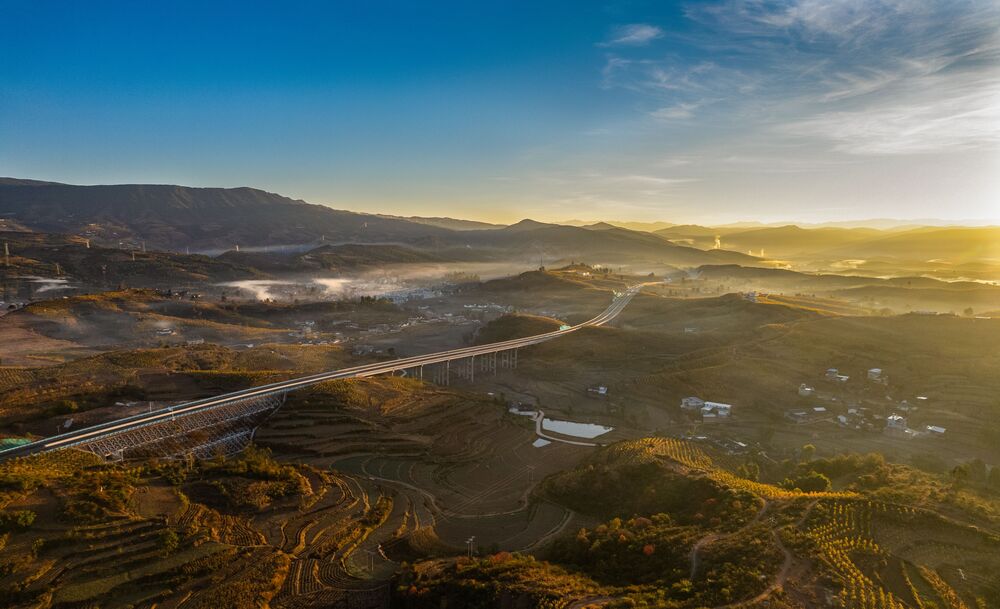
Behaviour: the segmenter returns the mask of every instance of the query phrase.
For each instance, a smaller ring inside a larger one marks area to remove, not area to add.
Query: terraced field
[[[377,397],[346,409],[333,409],[324,404],[323,389],[291,400],[257,435],[257,441],[274,449],[277,453],[351,476],[371,492],[392,494],[395,503],[385,525],[372,539],[382,536],[386,555],[407,555],[417,546],[426,551],[428,542],[436,553],[461,551],[468,537],[474,534],[483,546],[512,550],[529,548],[541,539],[562,530],[574,515],[564,508],[530,499],[532,489],[543,477],[579,460],[588,450],[556,443],[539,449],[533,446],[534,434],[495,402],[398,379],[365,380],[367,392]],[[356,562],[365,557],[356,553]]]
[[[384,587],[354,556],[368,549],[369,536],[398,520],[410,509],[407,503],[396,503],[393,493],[366,486],[353,477],[309,467],[277,465],[265,452],[250,457],[188,469],[177,464],[126,469],[101,465],[95,473],[104,483],[94,492],[89,482],[78,482],[51,469],[51,462],[32,466],[17,462],[4,467],[4,480],[26,480],[45,472],[53,483],[4,495],[4,512],[37,514],[38,523],[0,536],[0,589],[5,590],[4,607],[73,607],[97,605],[104,607],[236,607],[271,602],[273,606],[315,606],[323,600],[342,598],[350,589],[385,595]],[[84,503],[91,508],[70,508]],[[254,509],[244,501],[258,502]]]

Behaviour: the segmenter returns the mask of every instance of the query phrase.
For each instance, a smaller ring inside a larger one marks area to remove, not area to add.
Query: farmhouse
[[[888,416],[886,420],[886,428],[907,429],[907,418],[897,414],[893,414]]]
[[[850,377],[846,375],[839,374],[839,370],[836,368],[828,368],[825,376],[827,380],[838,382],[844,382],[848,381]]]
[[[682,410],[689,411],[700,411],[705,404],[705,401],[697,397],[691,396],[693,397],[688,397],[682,398],[680,406]]]
[[[703,422],[715,422],[729,418],[731,414],[732,406],[727,404],[706,401],[700,410]]]

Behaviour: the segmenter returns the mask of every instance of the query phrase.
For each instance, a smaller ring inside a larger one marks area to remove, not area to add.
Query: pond
[[[561,434],[581,438],[591,439],[607,433],[613,430],[613,428],[591,423],[583,423],[570,421],[550,419],[546,417],[543,419],[542,426],[543,430],[552,431]]]

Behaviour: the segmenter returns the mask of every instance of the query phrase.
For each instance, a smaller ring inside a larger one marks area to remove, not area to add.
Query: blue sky
[[[912,0],[733,0],[681,3],[659,2],[61,2],[0,0],[6,33],[0,40],[0,174],[77,183],[153,182],[213,186],[253,186],[344,209],[499,220],[631,219],[710,223],[749,219],[819,221],[878,217],[1000,220],[1000,8],[991,0],[923,2]]]

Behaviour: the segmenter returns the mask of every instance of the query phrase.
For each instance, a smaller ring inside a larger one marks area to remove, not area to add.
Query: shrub
[[[26,529],[32,525],[36,517],[36,513],[30,510],[17,510],[8,512],[0,512],[0,530],[5,532],[17,530],[22,530]]]

